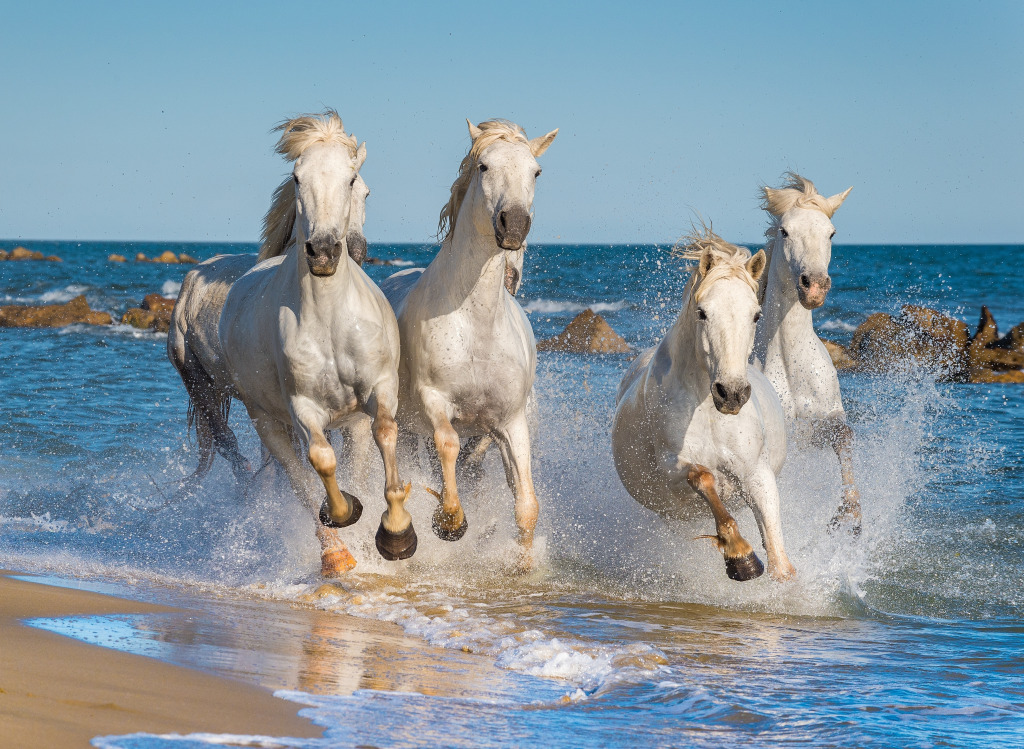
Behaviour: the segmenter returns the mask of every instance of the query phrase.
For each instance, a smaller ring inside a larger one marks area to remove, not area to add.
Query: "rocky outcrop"
[[[18,246],[9,252],[0,249],[0,261],[11,261],[34,260],[54,262],[63,262],[60,257],[53,255],[48,256],[39,251],[31,251],[26,248]]]
[[[108,325],[113,322],[109,313],[91,310],[84,295],[75,298],[65,304],[41,305],[42,306],[14,305],[0,307],[0,327],[46,327],[50,328],[61,327],[73,324]]]
[[[852,369],[876,373],[888,372],[912,362],[946,381],[957,382],[1022,382],[1024,378],[1024,322],[1000,339],[995,321],[987,307],[982,308],[979,324],[972,337],[967,323],[925,307],[905,305],[895,317],[881,312],[870,315],[857,329],[848,348],[825,340],[836,369]]]
[[[197,259],[185,253],[178,255],[168,250],[153,258],[149,258],[142,252],[136,254],[135,262],[145,262],[171,264],[176,264],[180,263],[187,264],[199,263]]]
[[[108,262],[114,262],[123,263],[127,261],[126,257],[122,255],[116,254],[112,254],[108,256]]]
[[[575,317],[559,335],[538,342],[537,347],[538,351],[562,351],[580,353],[625,353],[632,350],[626,341],[614,331],[601,315],[594,313],[591,309],[586,309]]]
[[[172,298],[167,298],[155,293],[146,295],[139,308],[131,308],[126,311],[121,320],[123,324],[130,325],[136,328],[161,332],[165,332],[169,330],[173,308],[176,300]]]

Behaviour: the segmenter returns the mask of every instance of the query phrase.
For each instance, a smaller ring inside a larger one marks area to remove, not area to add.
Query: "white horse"
[[[227,424],[234,388],[221,351],[218,330],[220,315],[231,285],[258,262],[283,253],[295,242],[292,233],[295,219],[293,177],[289,176],[275,192],[272,206],[265,219],[259,254],[219,255],[199,264],[185,276],[173,311],[167,344],[168,356],[181,377],[189,396],[188,423],[196,428],[199,456],[196,470],[185,482],[185,486],[194,486],[211,470],[217,451],[230,462],[237,481],[246,486],[251,475],[251,466],[239,449],[237,439]],[[357,176],[351,197],[351,211],[346,243],[349,256],[361,265],[367,254],[367,243],[363,230],[366,200],[370,191],[361,176]]]
[[[780,580],[796,573],[785,552],[780,521],[780,502],[776,479],[785,459],[786,439],[783,410],[766,377],[748,365],[759,309],[755,290],[767,260],[763,251],[753,255],[706,230],[693,233],[682,257],[699,261],[685,288],[683,305],[677,320],[661,343],[638,357],[620,382],[612,431],[613,458],[621,480],[634,499],[667,518],[691,517],[699,510],[695,503],[707,502],[715,519],[716,533],[708,537],[724,555],[727,575],[740,582],[760,576],[764,568],[722,501],[731,497],[743,498],[753,510],[767,555],[769,574]]]
[[[333,529],[353,524],[362,512],[357,498],[340,491],[335,474],[337,458],[324,432],[369,416],[373,421],[373,435],[384,461],[386,509],[376,536],[377,549],[387,559],[408,558],[416,549],[416,536],[405,503],[411,487],[400,483],[395,455],[399,341],[396,318],[382,293],[347,253],[345,239],[349,229],[353,186],[366,155],[365,144],[357,148],[355,138],[346,134],[336,113],[302,117],[284,123],[277,151],[293,161],[293,187],[284,191],[294,202],[293,247],[259,264],[231,285],[219,321],[220,344],[236,392],[248,412],[265,446],[283,467],[300,499],[308,497],[307,474],[292,445],[297,437],[327,493],[317,515],[317,534],[322,546],[322,569],[324,576],[336,575],[355,564]],[[282,228],[267,235],[285,237]]]
[[[758,327],[754,347],[754,362],[772,384],[782,403],[788,421],[797,427],[797,435],[809,430],[813,443],[829,443],[839,459],[844,490],[843,501],[829,525],[834,528],[847,522],[855,533],[860,530],[861,509],[852,469],[853,432],[846,422],[837,373],[830,356],[813,328],[811,311],[823,304],[831,285],[828,271],[835,228],[830,220],[853,188],[827,198],[818,194],[812,182],[789,172],[787,182],[779,189],[763,188],[762,208],[771,215],[767,243],[768,269],[761,283],[763,318]]]
[[[468,525],[457,491],[455,470],[461,439],[491,434],[498,444],[515,501],[515,513],[524,570],[532,565],[532,545],[538,510],[531,472],[531,453],[527,409],[536,371],[536,347],[531,325],[523,310],[506,288],[507,268],[517,263],[507,252],[521,249],[532,222],[531,211],[536,181],[541,171],[536,159],[548,149],[558,130],[530,141],[518,125],[493,119],[476,126],[468,122],[472,144],[451,190],[451,199],[440,214],[441,249],[426,270],[408,270],[393,275],[381,285],[398,316],[401,344],[399,422],[409,431],[433,437],[442,469],[443,487],[431,527],[443,540],[456,541],[464,535]]]

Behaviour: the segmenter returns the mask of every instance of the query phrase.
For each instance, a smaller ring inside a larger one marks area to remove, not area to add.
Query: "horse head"
[[[757,297],[757,283],[765,269],[767,259],[763,249],[751,257],[747,250],[728,243],[707,229],[692,236],[681,257],[699,260],[690,285],[689,300],[683,316],[684,326],[696,329],[695,342],[697,357],[702,360],[709,378],[713,402],[719,412],[732,415],[737,414],[750,397],[751,387],[747,373],[747,365],[752,350],[756,324],[761,315]]]
[[[557,129],[532,140],[528,139],[518,125],[501,120],[492,120],[476,125],[467,120],[472,143],[470,150],[460,166],[460,174],[452,188],[452,198],[441,214],[440,233],[443,239],[454,227],[455,221],[464,206],[469,211],[475,228],[480,235],[493,233],[496,250],[517,251],[523,246],[532,224],[532,206],[537,178],[542,174],[537,158],[545,152],[558,133]]]
[[[818,194],[812,182],[793,173],[788,173],[789,180],[781,189],[762,188],[762,207],[774,217],[767,233],[772,240],[772,262],[781,262],[790,275],[800,303],[806,309],[814,309],[823,305],[831,285],[829,266],[831,255],[831,243],[836,231],[831,219],[853,187],[829,198]]]
[[[366,201],[370,193],[370,189],[366,184],[361,175],[357,175],[355,183],[352,187],[351,204],[351,211],[349,219],[349,227],[346,239],[348,254],[360,267],[367,257],[368,247],[366,238],[363,232],[366,214]]]

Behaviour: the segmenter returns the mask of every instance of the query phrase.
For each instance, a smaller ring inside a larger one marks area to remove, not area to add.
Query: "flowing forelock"
[[[327,109],[321,114],[303,115],[281,123],[273,130],[282,132],[275,150],[289,161],[296,161],[308,147],[318,144],[337,144],[348,148],[353,159],[357,157],[358,141],[356,137],[345,132],[341,118],[335,110]],[[274,193],[271,206],[264,218],[258,262],[284,253],[289,245],[296,217],[296,197],[291,175],[278,186]]]
[[[694,226],[690,234],[681,239],[672,249],[671,256],[682,260],[697,261],[698,265],[691,268],[691,275],[686,288],[692,292],[693,299],[699,303],[716,282],[729,278],[736,278],[747,284],[756,295],[758,291],[758,281],[753,278],[746,266],[752,254],[745,248],[729,243],[713,232],[710,227],[702,224],[700,227]],[[715,261],[708,271],[702,275],[700,270],[701,260],[706,256],[710,256]]]
[[[478,124],[478,128],[483,132],[473,141],[469,151],[460,164],[458,176],[452,186],[450,199],[440,212],[439,221],[438,240],[443,243],[453,230],[459,210],[467,192],[480,156],[485,149],[499,140],[503,140],[514,143],[521,142],[529,145],[529,141],[524,131],[519,125],[503,119],[494,119]]]

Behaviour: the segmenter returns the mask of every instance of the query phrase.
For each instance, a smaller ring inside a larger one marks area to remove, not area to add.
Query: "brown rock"
[[[161,312],[165,311],[169,314],[172,311],[176,301],[174,298],[168,298],[156,293],[152,293],[145,296],[140,306],[142,310],[147,310],[155,312]]]
[[[1024,322],[1014,327],[1004,336],[991,343],[989,347],[998,348],[1004,348],[1020,352],[1024,352]]]
[[[58,256],[52,255],[45,257],[45,260],[51,262],[63,262],[62,258]]]
[[[0,327],[60,327],[77,323],[96,325],[109,325],[113,321],[108,313],[91,310],[84,296],[79,296],[65,304],[35,306],[23,305],[13,305],[0,307]]]
[[[977,383],[1024,384],[1024,371],[1018,370],[1002,372],[997,372],[987,369],[971,370],[970,382]]]
[[[866,369],[873,371],[883,371],[890,368],[894,363],[906,357],[900,328],[892,317],[885,313],[876,313],[869,316],[854,332],[849,349],[850,354]]]
[[[542,351],[566,351],[580,353],[623,353],[631,350],[627,342],[613,330],[603,317],[588,308],[575,317],[560,334],[539,342],[537,348]]]
[[[10,253],[5,250],[0,249],[0,261],[5,261],[9,259],[10,255]]]
[[[157,257],[153,258],[153,262],[173,264],[177,264],[179,261],[178,257],[171,251],[167,250]]]
[[[112,254],[108,256],[108,262],[115,262],[122,263],[126,262],[125,256],[117,254]]]
[[[178,260],[180,263],[195,264],[199,262],[197,259],[185,253],[181,253],[178,257]]]
[[[135,257],[136,262],[150,262],[149,258],[145,254],[140,252]]]
[[[837,370],[846,370],[855,369],[859,366],[857,360],[851,356],[849,351],[842,345],[826,339],[821,339],[830,355],[833,364]]]
[[[150,329],[154,327],[157,316],[154,312],[137,308],[130,308],[124,314],[121,321],[123,324],[130,325],[136,328],[143,329]]]
[[[43,260],[47,259],[41,251],[31,251],[26,248],[20,246],[13,249],[10,253],[8,257],[9,260]]]
[[[886,371],[911,360],[947,380],[966,381],[968,368],[968,329],[965,323],[925,307],[905,304],[897,318],[880,312],[870,315],[854,334],[849,351],[862,368],[872,371]]]

